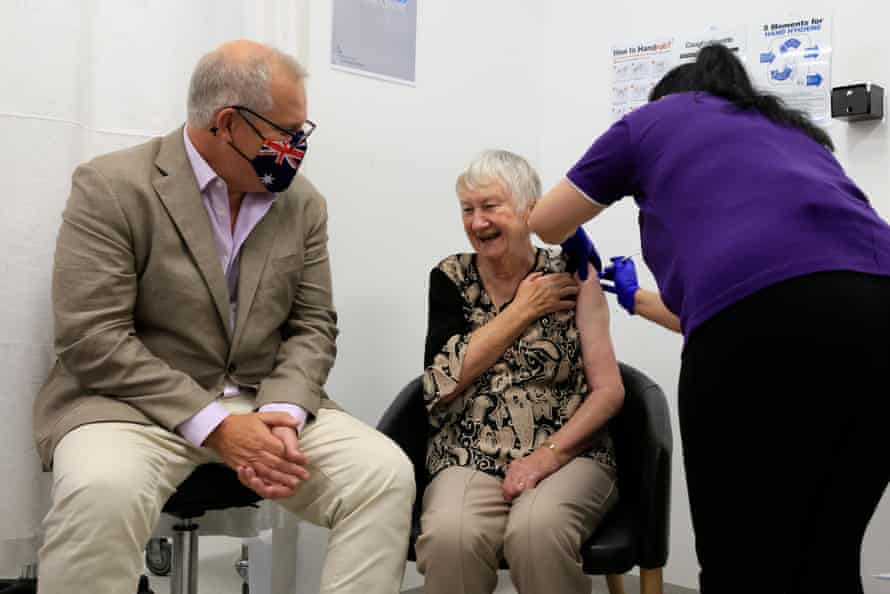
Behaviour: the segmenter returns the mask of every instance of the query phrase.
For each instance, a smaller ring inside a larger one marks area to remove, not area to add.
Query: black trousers
[[[684,348],[679,389],[679,411],[685,469],[703,594],[745,593],[861,593],[860,554],[864,531],[890,479],[890,319],[890,278],[847,272],[826,272],[790,279],[748,297],[715,316],[693,332]]]

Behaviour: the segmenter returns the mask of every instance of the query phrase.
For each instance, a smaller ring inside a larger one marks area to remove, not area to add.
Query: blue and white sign
[[[790,106],[806,112],[816,123],[827,124],[830,120],[831,62],[831,23],[828,17],[810,16],[761,24],[751,31],[751,54],[748,67],[759,87],[780,97]]]
[[[401,83],[415,84],[417,10],[417,0],[333,0],[333,22],[331,56],[331,63],[334,68]]]

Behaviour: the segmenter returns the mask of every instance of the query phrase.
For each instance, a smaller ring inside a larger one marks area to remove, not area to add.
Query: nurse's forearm
[[[667,329],[680,333],[681,329],[680,321],[679,317],[669,310],[663,302],[659,293],[643,289],[639,289],[634,296],[634,313],[639,315]]]

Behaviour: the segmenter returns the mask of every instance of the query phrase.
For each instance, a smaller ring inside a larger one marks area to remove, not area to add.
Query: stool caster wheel
[[[151,573],[157,576],[167,576],[171,573],[172,567],[172,546],[166,538],[155,538],[150,539],[145,551],[145,564]]]

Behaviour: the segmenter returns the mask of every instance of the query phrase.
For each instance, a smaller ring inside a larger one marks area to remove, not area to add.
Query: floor
[[[203,537],[201,541],[199,569],[199,591],[217,594],[241,594],[241,579],[234,568],[234,564],[240,557],[240,539],[215,536],[213,537]],[[169,594],[169,578],[150,576],[150,585],[155,594]],[[515,594],[507,572],[500,572],[498,585],[494,594]],[[634,575],[627,575],[624,579],[626,594],[639,594],[639,581]],[[664,594],[697,594],[695,590],[669,584],[665,584]],[[593,578],[593,589],[591,594],[608,594],[605,579],[597,576]],[[403,594],[422,594],[422,587],[403,590]]]
[[[504,571],[499,576],[499,582],[494,594],[515,594],[515,590],[510,582],[509,577]],[[632,575],[627,575],[624,580],[625,590],[625,594],[639,594],[639,581],[637,577]],[[697,594],[697,590],[690,589],[665,583],[664,594]],[[608,594],[605,578],[597,576],[593,577],[593,588],[591,594]],[[403,591],[403,594],[423,594],[422,588],[416,588]]]

